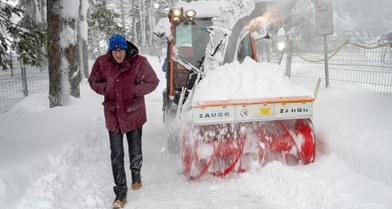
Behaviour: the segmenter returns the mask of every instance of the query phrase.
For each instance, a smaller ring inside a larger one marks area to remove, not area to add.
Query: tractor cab
[[[168,58],[168,79],[169,99],[171,95],[174,103],[178,105],[179,95],[183,88],[190,90],[193,86],[198,73],[203,72],[203,63],[205,58],[206,48],[209,41],[209,33],[207,29],[212,23],[210,18],[196,18],[191,20],[186,20],[176,23],[174,29],[174,39],[168,52],[172,54]]]
[[[166,57],[164,61],[163,69],[166,73],[166,88],[163,94],[163,100],[164,122],[173,118],[177,112],[177,108],[185,99],[180,102],[181,93],[186,98],[193,86],[199,74],[203,72],[203,66],[206,55],[206,49],[210,39],[210,28],[214,17],[219,15],[220,11],[227,5],[227,2],[217,1],[198,1],[196,2],[179,2],[169,9],[168,18],[162,18],[159,23],[155,33],[159,36],[167,38],[167,46]],[[208,5],[214,5],[213,9]]]

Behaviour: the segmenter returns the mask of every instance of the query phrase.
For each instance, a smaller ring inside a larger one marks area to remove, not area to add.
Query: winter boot
[[[112,205],[112,209],[119,209],[123,208],[127,201],[126,198],[120,199],[116,198],[113,203]]]
[[[141,178],[140,174],[140,170],[132,169],[132,183],[131,188],[134,190],[139,190],[142,186]]]

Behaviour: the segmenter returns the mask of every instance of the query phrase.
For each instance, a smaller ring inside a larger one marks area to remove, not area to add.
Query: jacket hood
[[[129,41],[127,41],[128,50],[127,51],[127,57],[132,57],[139,54],[139,50],[136,45],[135,45]]]

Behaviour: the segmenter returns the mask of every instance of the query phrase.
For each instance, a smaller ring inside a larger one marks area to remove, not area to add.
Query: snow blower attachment
[[[270,57],[263,54],[258,54],[259,41],[264,44],[271,36],[268,30],[270,22],[266,14],[268,6],[271,2],[263,1],[255,1],[254,6],[235,8],[229,8],[230,4],[225,1],[193,1],[188,3],[181,1],[169,9],[168,18],[162,18],[159,22],[154,33],[161,37],[167,37],[167,54],[163,68],[166,73],[166,88],[163,93],[163,117],[168,137],[168,147],[172,152],[180,152],[184,175],[190,179],[196,179],[208,173],[217,176],[224,176],[232,172],[243,172],[250,169],[255,164],[262,165],[274,159],[279,159],[288,164],[307,164],[313,162],[315,158],[315,141],[311,119],[313,112],[314,97],[309,94],[281,95],[265,89],[266,84],[282,83],[282,78],[277,82],[268,78],[279,77],[277,65],[269,63],[255,68],[250,65],[251,80],[245,84],[258,94],[248,97],[257,99],[219,98],[200,100],[192,100],[199,83],[211,78],[211,71],[217,72],[217,68],[227,63],[231,63],[236,60],[243,63],[250,57],[257,61],[259,56]],[[225,81],[237,81],[245,76],[243,64],[236,76]],[[189,123],[178,131],[177,123],[186,124],[180,118],[186,115],[191,117]],[[272,67],[271,74],[265,73],[260,75],[254,72],[261,72]],[[264,77],[268,80],[254,82],[257,77]],[[217,91],[213,88],[216,95],[230,90]],[[255,8],[248,13],[244,12],[245,8]],[[256,83],[265,84],[262,88],[256,87]],[[220,24],[216,25],[212,22],[213,17]],[[221,83],[225,80],[219,80],[214,83]],[[241,84],[228,84],[241,87]],[[210,93],[212,89],[208,89],[204,92]],[[192,16],[186,15],[193,10]],[[290,85],[288,91],[292,90]]]
[[[184,175],[192,179],[198,178],[207,173],[217,176],[223,176],[233,172],[242,172],[248,170],[252,163],[257,162],[261,165],[277,157],[287,164],[295,164],[300,163],[307,164],[313,162],[315,157],[315,142],[312,125],[310,120],[314,98],[308,97],[289,97],[287,98],[274,98],[254,100],[214,101],[200,103],[192,107],[193,126],[183,129],[180,134],[181,144],[181,158],[183,166]]]

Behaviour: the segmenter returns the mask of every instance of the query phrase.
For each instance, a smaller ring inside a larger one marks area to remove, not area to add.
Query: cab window
[[[240,43],[238,48],[237,55],[237,59],[240,63],[244,60],[246,56],[252,57],[252,53],[251,44],[250,36],[248,34]]]

